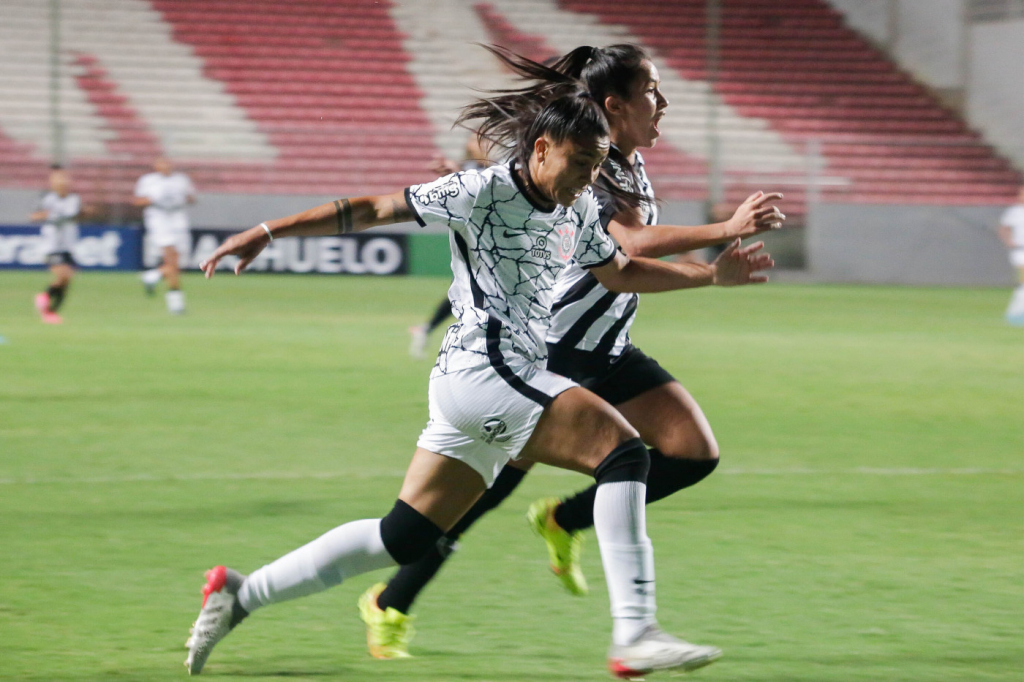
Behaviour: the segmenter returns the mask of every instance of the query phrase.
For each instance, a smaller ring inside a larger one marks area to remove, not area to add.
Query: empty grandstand
[[[722,0],[715,61],[709,62],[706,0],[653,0],[633,6],[610,0],[417,1],[305,0],[283,3],[259,0],[87,0],[62,2],[59,53],[59,136],[54,134],[48,79],[49,16],[46,5],[32,0],[7,0],[0,13],[0,187],[36,188],[48,164],[59,154],[75,169],[78,187],[89,201],[117,203],[130,193],[131,184],[157,154],[167,154],[187,169],[203,192],[278,194],[371,193],[425,179],[434,154],[456,154],[466,133],[450,130],[456,111],[477,89],[507,82],[495,61],[472,42],[497,42],[540,58],[583,43],[640,42],[656,54],[665,92],[672,101],[662,142],[648,155],[662,197],[700,201],[708,196],[709,159],[715,156],[730,200],[767,181],[783,188],[796,205],[802,205],[809,181],[825,199],[859,203],[999,204],[1012,198],[1022,176],[958,116],[853,29],[826,1]]]

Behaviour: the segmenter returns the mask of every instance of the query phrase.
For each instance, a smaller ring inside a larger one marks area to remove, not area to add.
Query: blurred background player
[[[999,232],[1001,238],[1010,250],[1010,262],[1018,270],[1018,285],[1015,289],[1006,312],[1006,318],[1009,323],[1018,326],[1024,326],[1024,185],[1019,190],[1017,203],[1006,210],[1001,217]]]
[[[168,290],[165,297],[168,311],[173,314],[182,314],[185,308],[185,299],[180,287],[180,257],[187,257],[191,249],[188,215],[185,207],[196,202],[196,191],[188,175],[175,171],[168,159],[159,156],[154,163],[154,172],[143,175],[136,183],[133,204],[142,208],[147,239],[159,249],[163,261],[158,267],[144,272],[141,277],[147,293],[152,295],[161,278],[167,278]]]
[[[474,131],[470,136],[466,144],[463,161],[459,162],[438,155],[429,169],[440,176],[447,175],[463,170],[478,170],[488,167],[497,161],[479,140],[477,135]],[[425,323],[409,327],[410,339],[409,354],[415,358],[422,358],[429,335],[453,316],[450,300],[446,296],[438,304],[429,320]]]
[[[67,171],[54,167],[49,176],[50,191],[43,196],[38,209],[29,216],[32,222],[44,222],[41,231],[45,248],[45,260],[53,276],[49,288],[35,297],[35,305],[44,323],[59,324],[63,320],[57,313],[65,297],[76,266],[72,251],[78,239],[78,219],[82,212],[81,200],[78,194],[71,192],[71,178]]]

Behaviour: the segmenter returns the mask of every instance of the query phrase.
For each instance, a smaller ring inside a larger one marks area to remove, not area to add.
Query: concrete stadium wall
[[[1008,261],[1007,251],[997,236],[998,219],[1005,207],[966,207],[827,204],[817,208],[811,218],[807,236],[808,275],[812,281],[853,283],[966,286],[1003,286],[1015,283],[1015,274]]]

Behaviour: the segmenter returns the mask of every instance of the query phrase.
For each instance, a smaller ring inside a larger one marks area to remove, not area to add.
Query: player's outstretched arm
[[[362,231],[375,226],[413,221],[415,217],[405,200],[403,191],[392,194],[337,200],[288,217],[264,222],[271,234],[260,225],[232,236],[221,245],[200,267],[208,278],[212,277],[218,263],[226,256],[237,256],[239,261],[235,268],[235,275],[240,274],[262,251],[271,242],[271,237],[339,235]]]
[[[758,242],[743,248],[736,238],[713,263],[670,263],[642,257],[632,258],[619,253],[613,262],[591,270],[600,283],[611,291],[644,293],[710,286],[733,286],[768,282],[766,271],[775,266],[769,254],[762,252],[763,242]]]
[[[783,199],[782,193],[766,193],[759,191],[748,197],[736,210],[731,218],[725,222],[696,226],[656,225],[645,225],[633,211],[621,211],[609,221],[608,230],[630,257],[658,258],[730,242],[738,237],[747,238],[766,231],[780,229],[786,217],[772,202]]]

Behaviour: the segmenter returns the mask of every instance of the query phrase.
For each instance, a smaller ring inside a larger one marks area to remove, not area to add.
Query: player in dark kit
[[[699,482],[716,468],[719,450],[710,426],[696,401],[672,375],[630,342],[629,331],[637,311],[638,295],[610,291],[590,272],[571,262],[556,281],[552,320],[546,336],[549,370],[574,380],[616,407],[632,423],[650,449],[651,468],[645,497],[650,503]],[[771,203],[782,195],[757,193],[748,198],[726,222],[696,227],[659,226],[654,193],[638,147],[653,147],[660,133],[657,126],[669,104],[660,91],[658,71],[642,48],[630,44],[601,48],[579,48],[551,65],[555,69],[582,79],[607,114],[612,147],[593,190],[600,208],[600,228],[629,256],[659,257],[720,244],[781,227],[784,217]],[[406,658],[411,631],[409,612],[413,601],[451,553],[462,532],[511,493],[532,464],[514,459],[501,472],[494,484],[429,554],[418,562],[401,568],[387,585],[376,584],[361,598],[360,611],[367,624],[371,652],[379,658]],[[588,587],[579,566],[581,531],[593,525],[595,490],[593,486],[565,500],[547,499],[534,502],[527,515],[531,524],[547,543],[553,570],[571,594],[584,595]],[[523,77],[540,77],[539,91],[544,87],[544,73],[510,55],[498,55]],[[642,198],[622,199],[621,188]]]

